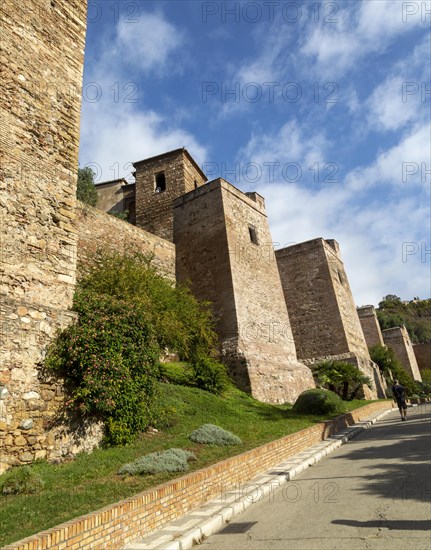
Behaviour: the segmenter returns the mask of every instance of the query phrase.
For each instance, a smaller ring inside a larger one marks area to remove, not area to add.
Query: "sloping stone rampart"
[[[384,345],[383,337],[374,307],[371,305],[367,305],[357,309],[358,314],[363,331],[368,348],[376,345]]]
[[[386,329],[382,331],[384,341],[386,345],[392,349],[405,370],[416,380],[420,381],[422,380],[416,358],[410,338],[406,328],[404,326],[400,327],[397,327]]]
[[[418,366],[420,371],[427,369],[431,369],[431,342],[427,342],[423,343],[413,344],[413,348]]]
[[[77,209],[77,227],[79,240],[78,245],[78,268],[83,269],[91,262],[97,250],[102,249],[111,253],[121,254],[128,249],[136,250],[152,258],[152,264],[160,274],[170,280],[175,281],[175,247],[173,243],[161,238],[131,224],[85,204],[78,202]]]
[[[191,280],[192,292],[200,298],[211,301],[218,321],[217,329],[221,342],[222,355],[239,387],[264,402],[293,402],[302,391],[315,386],[310,370],[297,360],[295,347],[272,244],[263,198],[255,193],[246,195],[224,180],[217,179],[177,199],[174,204],[174,239],[177,249],[177,281]]]

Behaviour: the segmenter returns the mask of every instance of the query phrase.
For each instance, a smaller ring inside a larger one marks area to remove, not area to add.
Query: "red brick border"
[[[321,441],[325,438],[339,431],[378,412],[392,408],[390,400],[372,403],[331,420],[313,426],[217,463],[138,494],[125,500],[67,522],[7,546],[2,550],[40,550],[51,549],[55,550],[96,549],[116,549],[145,535],[176,519],[214,497],[223,490],[246,483],[259,473],[263,472],[295,454]]]

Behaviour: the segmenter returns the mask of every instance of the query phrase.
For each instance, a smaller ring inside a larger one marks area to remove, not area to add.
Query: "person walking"
[[[398,406],[400,413],[402,421],[406,421],[407,417],[407,413],[406,392],[405,387],[401,385],[396,378],[392,387],[392,391],[394,399]]]

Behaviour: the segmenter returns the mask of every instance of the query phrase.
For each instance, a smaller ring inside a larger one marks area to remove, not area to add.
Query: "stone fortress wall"
[[[376,345],[384,345],[383,337],[382,333],[375,310],[374,306],[370,305],[369,305],[358,308],[357,309],[358,314],[363,331],[366,342],[369,348]]]
[[[100,245],[118,253],[131,246],[153,255],[157,270],[172,281],[190,279],[195,295],[213,302],[221,341],[221,350],[239,386],[266,402],[293,401],[301,391],[314,385],[309,368],[303,364],[322,357],[345,358],[356,363],[365,373],[374,373],[336,241],[317,239],[274,253],[263,198],[256,193],[243,193],[221,178],[207,184],[205,175],[184,147],[135,163],[135,185],[122,180],[97,185],[103,209],[115,212],[129,211],[130,224],[76,202],[76,179],[87,2],[80,0],[34,0],[28,3],[4,0],[1,7],[2,43],[7,59],[1,100],[2,118],[0,145],[4,160],[2,178],[2,201],[7,221],[2,227],[2,353],[0,365],[0,473],[10,465],[26,463],[38,458],[58,458],[97,446],[102,436],[101,424],[77,425],[64,424],[59,417],[64,399],[62,381],[48,378],[41,367],[46,349],[57,331],[76,319],[71,309],[78,263],[84,267]],[[301,295],[302,304],[295,302],[292,287]]]
[[[431,369],[431,342],[425,342],[423,343],[413,344],[413,348],[418,366],[420,372],[426,369]]]
[[[187,150],[183,148],[134,163],[135,170],[136,206],[136,225],[162,238],[173,241],[173,201],[178,197],[204,184],[207,178],[190,155]]]
[[[422,380],[416,358],[410,338],[406,328],[403,326],[401,327],[396,327],[383,330],[382,333],[385,345],[386,345],[392,349],[404,368],[413,378],[415,380],[421,381]]]
[[[371,391],[365,385],[363,389],[366,398],[374,398],[385,395],[383,380],[377,367],[371,360],[340,253],[337,241],[320,238],[287,247],[276,251],[276,255],[286,303],[292,325],[293,334],[299,359],[309,365],[324,359],[345,360],[353,363],[373,381],[375,387]]]
[[[202,299],[211,301],[216,315],[219,320],[218,331],[220,337],[222,356],[238,386],[261,401],[282,403],[288,401],[293,402],[302,391],[315,386],[311,371],[297,360],[295,347],[272,244],[263,198],[255,193],[246,195],[224,180],[220,178],[175,199],[174,205],[174,240],[177,252],[177,280],[181,282],[189,280],[194,294]]]
[[[5,215],[1,237],[3,267],[1,287],[2,349],[0,368],[0,472],[11,464],[26,462],[39,458],[59,456],[76,444],[51,422],[62,400],[62,385],[42,379],[38,366],[43,358],[43,352],[56,330],[69,323],[73,317],[68,311],[74,292],[77,251],[77,233],[75,205],[82,81],[86,20],[86,2],[79,0],[34,0],[30,2],[4,0],[1,7],[2,47],[8,61],[4,66],[2,85],[0,143],[2,158],[2,206]]]
[[[85,204],[78,202],[76,211],[78,232],[78,272],[84,269],[92,260],[97,250],[103,250],[109,253],[122,253],[127,250],[135,250],[152,258],[152,264],[160,274],[170,280],[175,282],[175,247],[173,243],[160,238],[127,222]]]

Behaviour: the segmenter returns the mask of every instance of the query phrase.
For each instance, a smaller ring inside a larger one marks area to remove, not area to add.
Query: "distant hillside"
[[[398,296],[392,295],[388,295],[383,298],[376,310],[377,315],[381,328],[384,329],[405,325],[413,343],[427,342],[431,340],[431,299],[422,300],[418,299],[414,299],[409,302],[402,301]]]

